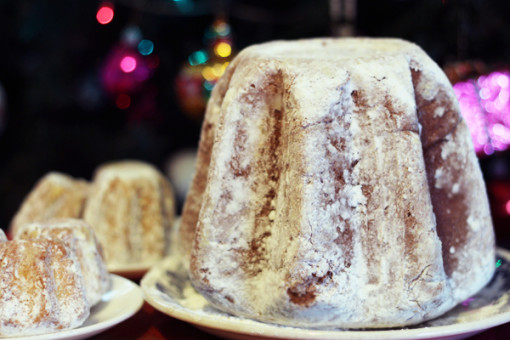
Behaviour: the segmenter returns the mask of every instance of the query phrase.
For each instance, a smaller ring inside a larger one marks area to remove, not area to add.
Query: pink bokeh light
[[[134,57],[130,56],[126,56],[122,58],[120,62],[120,67],[124,73],[130,73],[132,72],[136,69],[137,63],[136,59]]]
[[[461,112],[470,129],[475,151],[479,154],[489,155],[497,151],[502,151],[510,148],[510,73],[506,71],[499,71],[481,76],[477,79],[456,83],[453,87],[459,103]]]
[[[139,90],[153,74],[157,67],[149,66],[149,58],[140,55],[134,48],[122,45],[114,47],[106,57],[100,71],[101,81],[103,88],[110,94],[116,96],[122,93],[130,95]]]

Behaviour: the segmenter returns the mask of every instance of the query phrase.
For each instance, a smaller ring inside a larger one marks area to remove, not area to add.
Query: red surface
[[[203,332],[186,323],[170,317],[156,310],[146,302],[140,311],[131,318],[116,326],[89,339],[98,340],[107,340],[118,339],[129,340],[140,339],[149,340],[172,339],[194,340],[197,339],[220,339]]]
[[[109,340],[113,339],[134,340],[151,340],[174,339],[184,340],[191,339],[218,340],[219,338],[199,330],[186,323],[170,317],[156,310],[146,302],[141,310],[131,318],[116,326],[89,339],[96,340]],[[483,340],[510,339],[510,323],[507,324],[496,327],[469,338],[467,339],[476,340]]]

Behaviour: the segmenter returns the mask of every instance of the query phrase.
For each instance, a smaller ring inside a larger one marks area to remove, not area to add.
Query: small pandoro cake
[[[87,301],[91,307],[100,302],[102,296],[110,287],[110,280],[106,265],[103,259],[103,254],[102,249],[91,226],[83,220],[67,218],[62,218],[58,219],[52,219],[43,223],[37,222],[26,224],[20,227],[14,238],[19,239],[31,240],[36,239],[50,239],[57,240],[62,242],[75,253],[83,276]]]
[[[183,210],[180,233],[183,246],[190,257],[190,277],[194,287],[217,308],[235,315],[278,324],[322,328],[373,328],[411,325],[439,316],[480,289],[490,280],[495,268],[495,240],[485,187],[467,127],[461,116],[452,87],[439,67],[417,45],[397,39],[346,38],[271,42],[247,48],[235,58],[215,87],[208,105],[199,146],[196,173]]]
[[[19,227],[24,224],[36,221],[42,221],[54,218],[80,218],[83,212],[83,208],[88,194],[88,182],[84,180],[74,178],[66,174],[55,172],[49,172],[38,181],[23,201],[18,211],[13,218],[9,228],[12,235],[16,234]]]
[[[96,170],[93,180],[89,197],[84,212],[84,218],[94,229],[100,242],[104,245],[105,258],[109,268],[116,268],[139,263],[151,263],[165,256],[168,252],[170,233],[173,224],[175,212],[173,191],[169,182],[154,166],[138,161],[120,161],[102,165]]]
[[[65,329],[75,328],[83,324],[89,314],[89,307],[86,297],[79,266],[73,254],[62,242],[48,239],[6,241],[2,234],[0,245],[0,336],[22,336],[50,333]]]

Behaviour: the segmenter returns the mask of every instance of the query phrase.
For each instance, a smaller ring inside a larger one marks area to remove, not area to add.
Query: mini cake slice
[[[106,262],[109,267],[122,266],[139,263],[151,263],[167,255],[169,245],[170,231],[173,225],[175,212],[173,192],[169,182],[156,168],[149,164],[137,161],[120,161],[102,165],[96,170],[84,214],[84,218],[94,229],[99,240],[104,246]]]
[[[36,221],[42,221],[54,218],[81,218],[84,206],[88,193],[88,184],[85,180],[75,179],[69,175],[57,172],[50,172],[41,178],[35,185],[23,201],[19,209],[12,220],[10,226],[10,231],[12,235],[16,234],[19,227],[24,224]]]
[[[54,219],[40,223],[37,222],[26,224],[20,227],[14,238],[27,240],[38,239],[51,239],[61,241],[76,254],[84,280],[86,295],[89,305],[92,307],[100,301],[102,296],[110,288],[110,278],[103,257],[102,247],[99,243],[93,230],[89,224],[80,219],[62,218],[60,219]]]
[[[15,240],[0,243],[0,336],[22,336],[50,333],[65,329],[75,328],[83,324],[89,314],[89,306],[86,298],[80,268],[72,252],[60,241],[38,239],[40,240]]]

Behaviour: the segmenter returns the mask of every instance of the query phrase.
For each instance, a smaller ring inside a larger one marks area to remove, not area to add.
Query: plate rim
[[[144,276],[140,283],[146,301],[152,306],[161,312],[169,316],[191,324],[196,327],[218,332],[227,332],[251,336],[264,336],[283,339],[315,339],[319,340],[368,339],[418,339],[443,337],[456,335],[458,336],[478,333],[493,327],[501,325],[510,321],[510,311],[482,318],[478,320],[472,320],[456,324],[421,327],[417,328],[365,330],[329,330],[311,329],[277,325],[226,314],[225,316],[210,316],[206,314],[199,315],[190,309],[179,305],[176,309],[156,297],[163,292],[156,290],[150,281],[155,281],[158,270],[163,269],[164,260],[154,265]],[[510,261],[510,250],[496,246],[496,254]],[[241,321],[251,323],[244,327],[239,327]],[[459,325],[463,326],[459,330]]]
[[[22,336],[4,337],[0,336],[0,339],[5,340],[9,339],[18,340],[48,340],[81,339],[90,337],[105,331],[114,326],[128,319],[139,311],[143,305],[144,301],[144,295],[139,285],[126,278],[116,274],[110,273],[112,288],[115,286],[115,283],[125,285],[124,290],[129,287],[129,292],[137,295],[130,298],[133,302],[133,307],[129,310],[124,310],[121,314],[100,322],[88,325],[83,325],[76,328],[50,333],[36,335]],[[83,322],[86,323],[94,315],[93,310],[96,306],[92,306],[90,316]],[[103,297],[108,294],[116,290],[110,289],[108,292],[104,293]],[[125,298],[124,294],[116,298],[116,299]],[[101,302],[105,303],[110,303],[113,299]]]

